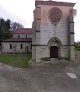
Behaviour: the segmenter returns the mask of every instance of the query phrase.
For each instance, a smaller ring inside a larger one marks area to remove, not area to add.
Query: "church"
[[[76,3],[64,2],[59,2],[50,0],[46,1],[40,0],[36,0],[35,3],[35,9],[33,13],[34,13],[34,19],[32,29],[32,61],[36,62],[34,63],[38,63],[42,62],[43,57],[44,58],[53,59],[51,58],[56,59],[66,59],[71,61],[75,61],[75,55],[74,38],[74,14],[75,10],[73,8],[75,4]]]
[[[16,31],[12,32],[12,38],[4,40],[3,39],[1,45],[2,43],[2,48],[0,53],[15,54],[13,53],[18,54],[18,53],[21,54],[26,54],[32,52],[32,28],[18,28]]]

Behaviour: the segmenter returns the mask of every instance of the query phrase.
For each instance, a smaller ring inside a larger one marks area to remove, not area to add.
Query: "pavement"
[[[49,64],[39,65],[35,65],[29,68],[19,68],[13,67],[0,63],[0,92],[80,92],[80,64],[75,65],[66,63],[56,64]]]

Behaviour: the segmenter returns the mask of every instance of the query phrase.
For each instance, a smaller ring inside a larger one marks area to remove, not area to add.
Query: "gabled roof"
[[[21,28],[17,29],[14,33],[15,34],[32,34],[32,28]]]
[[[35,6],[40,5],[48,5],[61,6],[67,6],[74,7],[75,3],[66,2],[62,2],[50,1],[35,1]]]

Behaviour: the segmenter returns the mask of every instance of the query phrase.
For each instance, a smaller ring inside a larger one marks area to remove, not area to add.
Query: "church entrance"
[[[58,58],[58,47],[56,46],[51,46],[50,49],[50,58]]]

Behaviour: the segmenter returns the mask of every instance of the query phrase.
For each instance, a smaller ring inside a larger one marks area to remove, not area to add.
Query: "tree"
[[[0,42],[5,39],[9,39],[11,36],[10,25],[11,21],[9,19],[5,20],[2,18],[0,20]]]
[[[16,22],[12,22],[11,25],[11,31],[16,31],[16,29],[25,27],[21,24]]]

